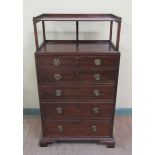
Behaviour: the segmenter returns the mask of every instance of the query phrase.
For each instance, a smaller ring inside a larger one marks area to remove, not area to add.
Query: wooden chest
[[[42,126],[42,137],[40,142],[40,146],[46,146],[50,143],[58,141],[90,141],[99,142],[107,145],[107,147],[114,147],[115,144],[113,136],[113,129],[115,108],[118,76],[120,55],[118,50],[119,46],[119,38],[121,18],[111,15],[100,14],[92,15],[93,14],[87,15],[77,14],[73,15],[65,14],[44,14],[33,18],[36,46],[35,56],[37,76],[39,97]],[[78,40],[78,25],[81,20],[95,20],[110,21],[110,36],[109,40]],[[67,20],[76,21],[76,40],[63,40],[59,41],[53,40],[46,40],[45,31],[45,21],[54,20]],[[43,30],[43,42],[41,46],[38,45],[37,28],[36,23],[40,21],[42,22]],[[116,48],[111,41],[112,33],[112,25],[114,21],[118,23],[118,28],[116,46]]]

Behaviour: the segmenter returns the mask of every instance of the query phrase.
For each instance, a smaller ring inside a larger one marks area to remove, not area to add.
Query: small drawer
[[[93,101],[93,100],[97,101],[98,100],[113,101],[115,100],[116,92],[116,85],[80,85],[76,86],[60,85],[39,85],[39,93],[40,101],[65,101],[63,100],[69,101],[73,101],[78,100],[76,101],[84,100]]]
[[[88,119],[97,118],[110,118],[113,116],[114,110],[114,103],[88,103],[90,102],[82,103],[60,103],[62,102],[56,103],[48,103],[44,102],[46,103],[41,103],[41,106],[43,118],[48,119],[46,118],[57,119],[76,119],[80,118],[80,119],[84,118]]]
[[[62,135],[64,137],[74,136],[72,137],[96,137],[100,136],[107,137],[111,137],[112,135],[112,119],[106,119],[102,120],[73,120],[75,121],[70,120],[62,121],[48,120],[44,120],[43,123],[43,130],[45,135],[44,136],[55,138],[61,137],[62,139]]]
[[[118,68],[119,64],[119,55],[117,54],[114,54],[112,55],[95,56],[83,56],[79,57],[78,62],[79,67],[85,67],[100,68],[105,68],[103,67],[107,68],[111,67],[114,68]]]
[[[61,56],[45,55],[36,55],[36,64],[39,69],[53,69],[55,68],[59,69],[63,68],[67,67],[65,68],[70,68],[75,67],[77,62],[76,59],[77,61],[76,57],[70,56]]]
[[[114,70],[95,70],[79,71],[78,74],[78,81],[81,82],[97,83],[112,84],[116,84],[117,82],[118,70],[112,69]]]
[[[38,73],[38,80],[39,84],[53,84],[58,83],[56,84],[63,83],[68,83],[72,81],[74,82],[78,80],[77,77],[77,72],[73,71],[69,71],[65,70],[67,71],[59,70],[40,70]]]
[[[38,78],[39,84],[53,84],[58,83],[56,84],[65,83],[75,82],[82,83],[91,83],[89,84],[96,83],[114,84],[118,83],[117,82],[117,80],[118,70],[112,69],[114,70],[73,70],[67,71],[69,70],[63,71],[65,70],[39,70],[38,73]]]

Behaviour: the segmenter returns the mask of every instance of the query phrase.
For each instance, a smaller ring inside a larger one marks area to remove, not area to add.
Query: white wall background
[[[32,17],[36,16],[43,13],[112,13],[122,17],[122,24],[120,44],[121,57],[120,64],[119,80],[118,84],[117,103],[117,107],[122,108],[128,108],[132,107],[132,95],[131,90],[132,92],[131,84],[132,86],[131,75],[132,61],[131,59],[132,55],[131,34],[132,28],[131,9],[132,5],[131,4],[131,0],[24,0],[24,14],[23,21],[24,25],[23,32],[24,39],[23,45],[24,45],[23,49],[24,55],[23,53],[24,59],[24,70],[23,74],[24,80],[23,84],[24,90],[24,96],[23,98],[24,108],[38,108],[39,106],[36,77],[34,57],[35,47],[34,37],[33,32],[33,28]],[[58,24],[54,22],[52,25],[48,25],[48,34],[51,39],[60,39],[58,38],[74,39],[74,23],[66,23]],[[81,34],[80,32],[81,39],[86,39],[91,38],[100,39],[107,35],[102,29],[108,27],[102,23],[94,23],[90,24],[84,23],[80,24],[80,28]],[[52,30],[57,32],[56,35]],[[94,32],[91,34],[88,32]],[[58,33],[62,31],[64,33]],[[87,33],[84,33],[85,30]]]

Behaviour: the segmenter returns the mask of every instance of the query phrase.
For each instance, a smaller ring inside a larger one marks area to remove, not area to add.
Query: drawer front
[[[56,83],[58,84],[68,82],[69,84],[72,80],[73,82],[77,81],[77,72],[75,71],[71,71],[65,70],[67,71],[59,70],[40,70],[38,73],[38,80],[40,84],[51,84]]]
[[[79,71],[78,74],[78,81],[81,82],[99,83],[112,84],[116,84],[117,82],[118,71],[116,70],[92,70],[90,71]]]
[[[70,56],[60,56],[44,55],[37,55],[36,62],[36,63],[38,67],[38,68],[43,69],[50,69],[50,68],[52,69],[57,68],[55,69],[60,69],[65,67],[70,68],[75,67],[77,62],[76,59],[77,61],[76,57]]]
[[[38,72],[38,78],[39,84],[49,84],[58,83],[56,84],[65,83],[75,82],[86,83],[104,83],[113,84],[117,82],[118,71],[116,70],[88,70],[84,71],[80,70],[73,70],[69,71],[59,70],[42,70]]]
[[[83,56],[79,57],[78,62],[79,66],[82,67],[90,67],[95,68],[110,67],[115,68],[119,66],[119,55],[106,55],[102,56]]]
[[[119,64],[119,55],[117,54],[110,55],[96,56],[61,56],[43,55],[37,55],[36,58],[36,63],[38,67],[38,68],[43,69],[55,68],[59,69],[64,68],[74,68],[78,66],[78,68],[84,68],[82,67],[88,68],[86,67],[99,68],[109,67],[112,68],[118,68]]]
[[[60,137],[62,137],[60,138],[69,136],[76,137],[90,137],[88,136],[94,137],[103,136],[107,137],[111,137],[112,135],[112,119],[107,119],[103,120],[90,120],[92,121],[87,120],[83,120],[77,121],[79,120],[69,121],[60,121],[44,120],[43,122],[44,136],[55,138]]]
[[[39,93],[40,101],[49,101],[54,100],[58,101],[71,100],[73,101],[78,100],[106,100],[111,101],[115,100],[116,92],[116,85],[101,85],[103,86],[97,85],[92,85],[86,86],[88,85],[76,86],[69,86],[63,85],[65,86],[58,85],[60,86],[52,85],[39,85]]]
[[[110,118],[113,116],[114,108],[114,103],[41,103],[41,106],[43,118],[48,119],[46,118],[59,119],[64,119],[81,118],[79,119],[85,118],[89,119],[96,118]]]

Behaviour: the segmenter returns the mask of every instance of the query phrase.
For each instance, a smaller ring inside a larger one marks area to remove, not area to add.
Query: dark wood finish
[[[38,148],[38,136],[39,138],[41,133],[40,126],[41,128],[40,120],[40,116],[26,116],[24,117],[23,128],[23,135],[24,155],[32,155],[35,151],[35,155],[50,155],[52,151],[52,155],[56,155],[59,151],[59,154],[64,155],[70,155],[74,154],[81,155],[85,154],[86,155],[92,155],[90,154],[97,155],[131,155],[132,153],[132,140],[131,142],[132,134],[132,116],[130,115],[131,116],[116,115],[115,119],[114,128],[114,135],[116,139],[116,149],[107,149],[102,145],[110,146],[110,143],[114,143],[114,138],[112,137],[108,138],[104,137],[91,138],[93,137],[85,138],[77,138],[73,137],[65,138],[48,138],[42,137],[41,140],[41,144],[44,144],[44,147],[49,145],[48,144],[54,145],[52,143],[56,142],[57,144],[53,146],[49,146],[49,148],[42,149]],[[95,143],[98,145],[93,145],[90,143]],[[63,145],[59,143],[63,141]],[[66,144],[64,143],[70,143],[71,145]],[[62,146],[57,146],[60,144]],[[92,148],[90,150],[90,147],[94,147]],[[84,144],[84,146],[81,145]],[[74,147],[69,147],[72,146]]]
[[[113,21],[117,22],[121,20],[121,17],[116,16],[112,14],[41,14],[41,15],[34,17],[34,19],[32,20],[37,21]]]
[[[80,56],[79,59],[79,64],[78,62],[79,67],[95,68],[105,68],[107,67],[116,68],[118,67],[118,63],[119,55],[114,54],[113,56],[107,55],[101,56],[103,57],[99,56],[92,56],[90,55],[86,57],[87,56]],[[97,66],[94,64],[94,61],[97,59],[101,60],[101,64]]]
[[[38,40],[38,39],[37,26],[35,21],[33,21],[34,31],[35,43],[36,47],[36,51],[37,51],[39,47]]]
[[[64,100],[71,101],[99,101],[97,100],[114,101],[115,99],[115,87],[117,86],[113,85],[77,85],[73,86],[71,85],[67,86],[67,85],[60,86],[62,85],[39,85],[39,95],[40,101],[53,101],[51,100],[58,101],[66,101]],[[57,90],[61,90],[62,94],[61,96],[56,96],[56,92]],[[94,94],[94,90],[99,90],[100,94],[99,96],[95,96]]]
[[[64,67],[69,68],[74,68],[76,65],[76,57],[72,56],[64,56],[58,55],[60,56],[47,55],[41,56],[43,55],[37,55],[38,59],[37,57],[37,63],[39,68],[42,69],[57,69],[66,68]],[[60,64],[59,66],[55,66],[53,63],[54,59],[58,59],[60,60]]]
[[[110,21],[110,33],[109,38],[110,42],[112,39],[112,31],[113,25],[113,21]]]
[[[93,142],[93,143],[95,142],[101,144],[103,144],[107,146],[107,148],[114,148],[115,146],[115,142],[113,137],[101,137],[101,136],[96,138],[92,137],[86,137],[82,138],[80,137],[81,138],[77,137],[73,137],[57,138],[59,137],[55,138],[52,138],[42,137],[39,143],[40,147],[46,147],[50,144],[57,142],[90,142],[88,143]]]
[[[78,45],[79,35],[79,23],[80,22],[76,21],[76,41]]]
[[[88,55],[90,56],[69,56],[55,55],[45,54],[47,55],[37,55],[37,63],[39,68],[42,69],[54,69],[75,68],[76,66],[76,69],[81,68],[85,68],[83,67],[97,69],[101,68],[105,68],[109,67],[114,68],[118,68],[119,63],[118,63],[119,58],[119,54],[113,54],[113,56],[109,55],[103,55],[102,57],[99,55],[94,56],[90,54]],[[54,65],[53,63],[54,59],[59,59],[60,63],[58,66]],[[101,64],[97,66],[94,63],[94,62],[96,59],[100,59],[101,60]]]
[[[96,142],[107,145],[107,147],[111,148],[115,146],[113,135],[113,130],[115,107],[116,102],[117,86],[119,67],[119,61],[120,57],[119,46],[121,23],[121,18],[111,14],[43,14],[33,18],[34,30],[36,47],[35,58],[37,77],[39,97],[42,126],[42,137],[39,145],[45,148],[48,144],[60,141],[83,141],[81,142],[89,141]],[[76,22],[76,40],[46,40],[45,29],[45,21],[72,21]],[[79,21],[110,21],[110,29],[109,38],[106,40],[79,40]],[[38,40],[37,27],[35,23],[42,21],[43,35],[43,42],[39,47]],[[112,34],[113,22],[118,23],[116,47],[112,44]]]
[[[116,50],[119,50],[119,46],[120,36],[121,26],[121,22],[122,21],[118,22],[117,35],[116,46]]]
[[[110,41],[106,40],[87,40],[79,40],[78,43],[78,48],[75,40],[56,40],[54,41],[46,41],[44,45],[42,46],[38,52],[38,53],[43,54],[60,54],[68,55],[70,53],[72,55],[80,55],[81,53],[84,54],[91,54],[89,53],[96,54],[116,54],[118,53],[115,48]]]
[[[41,106],[43,113],[43,117],[46,119],[74,119],[97,119],[95,118],[99,119],[108,118],[112,118],[113,115],[114,103],[105,103],[101,102],[101,103],[92,102],[80,103],[82,102],[77,103],[69,102],[65,103],[61,102],[55,103],[44,102],[46,103],[42,103]]]
[[[115,143],[114,139],[107,139],[106,141],[104,140],[100,140],[99,142],[100,144],[104,144],[108,147],[106,148],[114,148],[115,147]]]
[[[44,134],[45,137],[53,138],[64,137],[73,137],[71,136],[78,137],[90,137],[88,136],[95,137],[101,136],[104,137],[111,137],[112,135],[112,128],[111,123],[112,125],[112,119],[106,119],[102,120],[62,120],[64,121],[60,120],[59,121],[55,120],[45,120],[43,121],[44,131],[45,131]],[[61,132],[58,128],[58,126],[62,126],[63,128],[63,130]],[[96,131],[93,131],[92,127],[95,126],[97,127]]]
[[[46,40],[45,29],[45,21],[42,21],[43,34],[43,40],[45,41]]]
[[[36,28],[36,23],[41,21],[45,22],[43,21],[76,21],[76,45],[78,48],[77,44],[78,46],[78,27],[79,21],[109,21],[111,22],[110,29],[110,36],[109,38],[113,37],[112,36],[112,25],[114,20],[117,24],[118,22],[117,35],[116,46],[116,50],[119,50],[119,44],[120,34],[121,22],[122,18],[112,14],[41,14],[41,15],[34,17],[33,18],[33,22],[35,23],[34,25],[34,29],[36,29],[35,26]],[[43,36],[44,34],[44,24],[42,25],[43,27]],[[39,42],[36,42],[36,47],[38,43]],[[35,36],[36,34],[36,32],[35,32]],[[35,49],[38,50],[38,48]],[[34,31],[38,31],[36,30],[35,30]],[[111,40],[110,38],[109,40]]]
[[[75,83],[73,84],[79,83],[98,84],[116,84],[117,80],[118,70],[116,69],[104,69],[88,70],[80,69],[82,70],[76,69],[72,70],[64,70],[58,69],[60,70],[54,69],[49,69],[47,70],[39,70],[38,75],[38,80],[39,84],[70,84],[70,82]],[[57,80],[56,81],[55,77],[57,74],[61,75],[61,79]],[[94,75],[99,74],[99,79]]]

